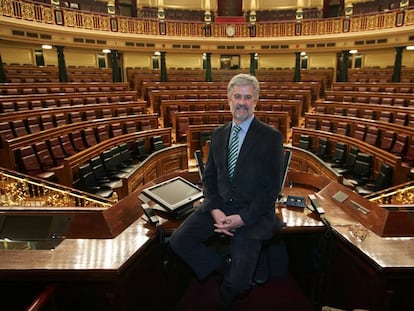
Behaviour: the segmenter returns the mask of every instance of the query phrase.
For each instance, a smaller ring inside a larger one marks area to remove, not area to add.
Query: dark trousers
[[[205,242],[210,238],[218,234],[214,232],[214,222],[209,212],[205,213],[196,210],[193,214],[188,217],[184,222],[172,235],[169,240],[171,249],[189,265],[196,275],[198,279],[202,280],[209,276],[214,270],[218,269],[223,262],[222,256],[218,254],[216,249],[208,246]],[[249,239],[244,236],[242,228],[235,232],[233,237],[230,238],[230,249],[231,261],[230,270],[225,275],[221,288],[221,295],[223,300],[231,301],[239,295],[249,289],[256,266],[262,244],[261,240]]]

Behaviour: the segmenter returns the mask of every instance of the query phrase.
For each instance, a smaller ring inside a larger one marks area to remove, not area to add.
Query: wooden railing
[[[100,14],[84,11],[67,9],[60,7],[56,8],[50,5],[19,0],[3,0],[0,9],[0,15],[11,18],[39,23],[68,27],[72,29],[81,29],[134,35],[153,36],[166,34],[173,37],[216,37],[227,38],[226,24],[211,23],[207,31],[204,22],[167,21],[149,20],[120,16],[112,16],[108,14]],[[303,20],[300,24],[295,21],[279,22],[257,23],[252,28],[250,23],[235,24],[235,30],[234,37],[245,38],[253,36],[265,38],[325,35],[332,35],[351,32],[360,32],[377,31],[414,25],[413,8],[409,8],[404,11],[398,10],[356,16],[309,20]]]

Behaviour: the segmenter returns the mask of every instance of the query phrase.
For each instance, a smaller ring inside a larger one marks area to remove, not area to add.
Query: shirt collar
[[[247,132],[254,118],[254,115],[251,116],[251,117],[242,123],[238,125],[241,127],[241,131],[245,133]],[[233,120],[232,124],[232,128],[233,128],[235,124]]]

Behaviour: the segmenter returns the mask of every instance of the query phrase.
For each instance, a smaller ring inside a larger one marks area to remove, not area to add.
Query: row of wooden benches
[[[130,103],[121,106],[117,104],[83,106],[81,107],[73,107],[42,109],[31,111],[25,111],[13,113],[5,113],[0,115],[0,148],[3,144],[3,141],[34,133],[68,124],[84,121],[93,121],[99,119],[109,119],[115,117],[121,117],[131,115],[138,115],[146,113],[146,109],[145,104],[138,105],[134,103]],[[141,120],[139,129],[145,129],[158,127],[157,115],[148,115],[147,121]]]
[[[315,104],[315,112],[318,113],[347,116],[352,117],[383,121],[408,126],[414,126],[414,107],[393,106],[369,103],[339,102],[341,101],[317,101]]]
[[[58,82],[53,83],[52,82],[48,83],[4,83],[0,84],[0,95],[8,95],[31,94],[61,93],[71,93],[75,92],[79,93],[90,92],[114,92],[129,91],[130,89],[128,83],[116,82],[102,82],[80,83],[70,82],[66,83]]]
[[[217,90],[217,92],[213,92],[210,90],[196,90],[198,91],[190,90],[150,90],[148,102],[150,112],[159,113],[161,114],[161,105],[163,101],[170,100],[185,100],[190,99],[197,100],[216,99],[227,100],[227,90]],[[272,100],[276,99],[291,100],[301,100],[301,109],[302,113],[309,111],[312,106],[312,98],[310,90],[268,90],[260,95],[260,100]]]
[[[329,153],[330,155],[334,154],[334,149],[338,142],[346,144],[347,148],[347,154],[352,146],[359,148],[358,149],[362,152],[371,155],[373,159],[372,171],[370,177],[374,180],[377,176],[381,167],[384,163],[389,165],[393,170],[392,184],[397,185],[406,182],[410,172],[410,167],[403,164],[402,157],[384,150],[376,146],[374,146],[357,138],[346,136],[341,134],[314,129],[306,128],[293,128],[292,133],[292,145],[298,147],[299,147],[301,137],[306,136],[310,138],[312,151],[317,149],[321,139],[329,141]]]
[[[222,90],[227,90],[227,86],[228,82],[205,82],[195,81],[186,83],[178,82],[167,82],[143,81],[138,95],[147,100],[149,99],[149,90],[195,90],[193,91],[201,90],[210,90],[215,91],[219,89]],[[300,82],[285,81],[281,82],[272,81],[266,82],[259,82],[261,95],[269,90],[311,90],[312,100],[315,100],[322,96],[323,98],[323,90],[320,83],[312,81]]]
[[[133,91],[124,91],[120,92],[97,92],[75,93],[38,94],[20,95],[6,95],[0,97],[0,113],[49,108],[73,106],[81,106],[95,104],[101,104],[116,103],[121,104],[127,102],[145,102],[142,100],[137,98]]]

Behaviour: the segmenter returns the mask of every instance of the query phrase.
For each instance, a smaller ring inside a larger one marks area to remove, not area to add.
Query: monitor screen
[[[189,206],[195,201],[199,199],[203,196],[202,190],[195,185],[181,177],[176,177],[171,179],[148,188],[142,190],[143,194],[147,196],[166,209],[173,212],[178,210]]]

